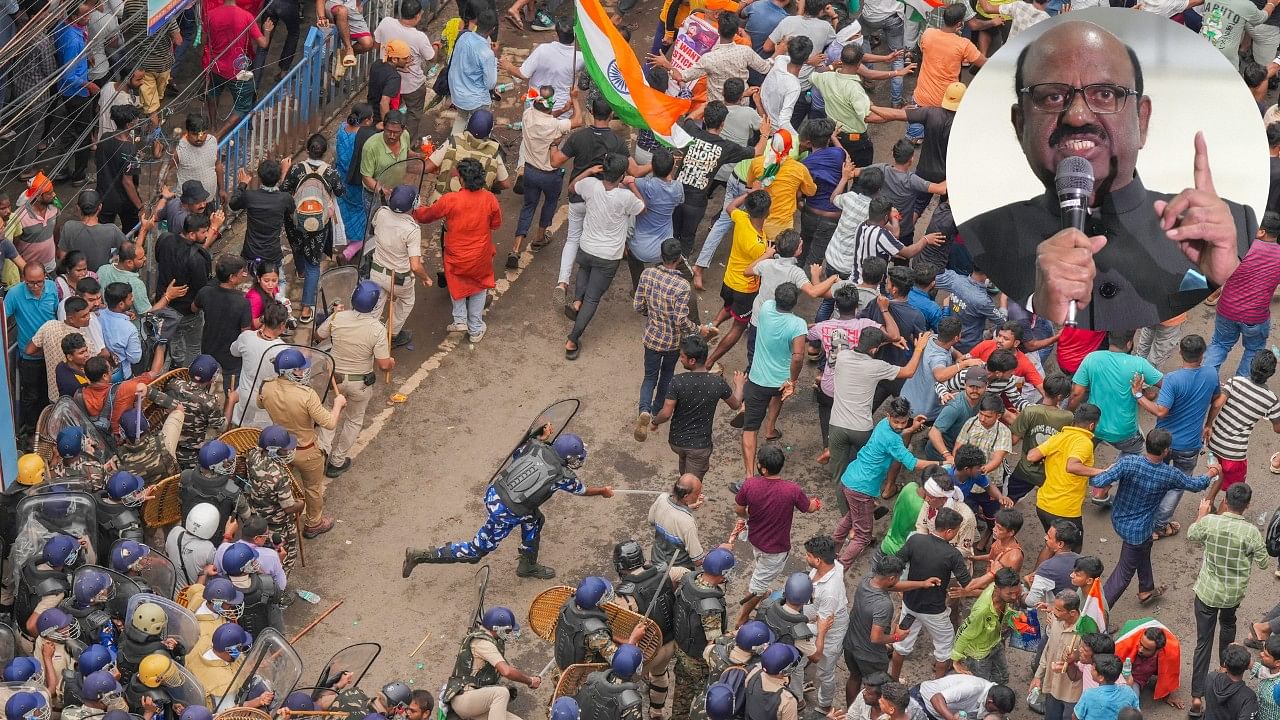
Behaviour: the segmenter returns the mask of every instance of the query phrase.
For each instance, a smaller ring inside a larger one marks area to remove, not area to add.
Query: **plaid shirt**
[[[675,270],[661,265],[643,270],[633,300],[633,306],[636,311],[648,316],[643,340],[645,347],[656,352],[667,352],[678,349],[681,338],[685,335],[697,333],[698,327],[689,317],[689,298],[691,290],[689,282]]]
[[[26,47],[25,51],[14,64],[16,71],[12,77],[12,86],[15,93],[15,97],[31,93],[38,88],[43,88],[43,92],[46,96],[51,83],[47,80],[57,72],[58,66],[56,62],[54,46],[47,32],[39,32]]]
[[[1118,536],[1130,545],[1140,545],[1150,540],[1154,531],[1154,513],[1168,490],[1180,489],[1198,492],[1207,488],[1212,480],[1208,475],[1189,476],[1170,465],[1152,462],[1143,455],[1122,455],[1112,466],[1102,473],[1090,479],[1090,484],[1096,487],[1107,487],[1116,482],[1120,482],[1111,513],[1113,526]]]
[[[1231,608],[1239,605],[1247,588],[1250,572],[1250,559],[1260,568],[1266,568],[1270,559],[1260,530],[1246,519],[1234,513],[1226,513],[1221,515],[1209,515],[1197,521],[1188,529],[1187,539],[1204,547],[1203,562],[1193,589],[1198,599],[1207,606],[1214,608]]]

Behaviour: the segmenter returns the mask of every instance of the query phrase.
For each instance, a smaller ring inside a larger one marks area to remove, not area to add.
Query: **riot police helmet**
[[[773,643],[761,654],[761,663],[766,673],[774,675],[784,675],[800,661],[802,657],[798,649],[791,645],[784,643]]]
[[[759,654],[775,639],[773,634],[765,622],[753,620],[742,625],[735,634],[735,643],[738,648],[753,654]]]
[[[150,554],[151,550],[148,546],[133,540],[122,540],[111,549],[110,556],[110,565],[113,570],[123,573],[129,573],[135,564],[144,557]]]
[[[723,577],[734,567],[736,562],[732,552],[723,548],[716,548],[707,554],[703,562],[703,571],[710,575]]]
[[[112,474],[107,483],[107,494],[111,499],[131,507],[138,507],[144,502],[145,484],[144,479],[136,474],[122,470]]]
[[[616,570],[620,576],[644,567],[645,557],[643,549],[639,543],[634,540],[629,539],[615,545],[613,551],[613,562]]]
[[[104,603],[112,597],[114,588],[114,581],[108,573],[97,567],[90,566],[78,571],[74,580],[72,590],[72,606],[78,609],[85,609],[96,603]]]
[[[618,647],[611,661],[611,669],[614,675],[624,680],[630,680],[644,663],[643,654],[635,644],[626,643]]]
[[[212,439],[201,446],[198,453],[198,460],[200,468],[222,475],[228,475],[235,471],[236,457],[236,452],[231,446],[219,439]]]
[[[812,582],[807,573],[801,572],[795,572],[787,578],[783,592],[783,597],[786,603],[796,606],[802,606],[811,602],[813,591]]]
[[[613,590],[611,584],[604,578],[597,576],[588,576],[579,583],[574,595],[574,602],[580,608],[585,610],[594,609],[600,605],[613,599]]]
[[[377,305],[382,292],[381,287],[375,282],[371,280],[362,280],[356,287],[351,297],[352,309],[358,312],[365,313],[372,312]]]
[[[46,541],[43,550],[43,561],[53,567],[68,567],[74,565],[79,556],[81,546],[78,540],[70,535],[60,533],[52,536]]]

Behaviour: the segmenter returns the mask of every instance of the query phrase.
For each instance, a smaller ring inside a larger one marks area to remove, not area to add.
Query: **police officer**
[[[37,633],[34,643],[34,654],[43,664],[43,670],[55,707],[62,704],[62,688],[68,671],[73,671],[74,658],[84,646],[78,642],[80,629],[75,619],[61,609],[55,607],[44,611],[37,617],[36,624]]]
[[[673,720],[683,720],[687,718],[694,697],[702,693],[707,683],[708,668],[703,656],[706,647],[728,631],[725,596],[726,575],[735,563],[734,554],[723,548],[715,548],[705,557],[701,571],[683,571],[677,587],[674,606],[674,633],[677,646],[675,657],[675,694],[672,715]]]
[[[60,603],[59,607],[75,619],[79,627],[79,636],[85,644],[101,644],[114,646],[115,642],[114,619],[108,607],[108,603],[114,592],[114,582],[109,574],[95,567],[88,567],[78,572],[74,578],[71,595]]]
[[[360,432],[379,372],[391,372],[396,362],[391,356],[386,329],[377,311],[383,289],[373,280],[364,280],[357,285],[351,297],[351,310],[342,309],[341,304],[315,331],[316,338],[331,338],[335,380],[342,395],[347,398],[347,406],[334,431],[321,433],[321,439],[329,446],[325,475],[330,478],[337,478],[351,466],[351,460],[348,455]]]
[[[227,410],[218,400],[212,387],[213,380],[220,371],[220,366],[212,356],[203,354],[196,357],[189,366],[189,379],[176,378],[170,381],[165,392],[184,407],[183,422],[175,454],[179,468],[185,469],[196,466],[199,449],[204,443],[211,429],[217,430],[224,427]]]
[[[284,593],[270,576],[259,570],[256,550],[246,542],[236,542],[223,552],[218,564],[219,573],[227,577],[243,595],[243,613],[237,622],[252,634],[259,635],[269,626],[283,633],[284,629],[282,609]]]
[[[813,590],[812,582],[807,573],[797,572],[788,577],[781,597],[765,599],[757,609],[755,618],[767,624],[778,642],[794,646],[802,654],[802,660],[797,667],[797,686],[803,686],[802,676],[805,659],[815,663],[819,660],[814,630],[803,611],[804,606],[811,601]]]
[[[179,720],[180,708],[174,708],[175,701],[166,688],[179,674],[178,663],[169,655],[162,653],[155,653],[144,656],[139,664],[136,674],[128,676],[125,693],[126,700],[131,708],[140,709],[149,704],[154,705],[157,711],[153,717],[157,720]]]
[[[475,720],[492,717],[505,717],[510,720],[515,717],[506,708],[514,693],[498,682],[502,678],[523,684],[536,691],[540,686],[543,678],[525,674],[505,659],[505,647],[508,640],[519,636],[519,627],[511,610],[504,607],[494,607],[482,614],[481,627],[473,630],[462,640],[452,673],[441,695],[442,700],[461,720]]]
[[[261,430],[257,447],[251,448],[246,454],[246,478],[248,482],[245,498],[252,513],[265,519],[269,533],[278,539],[282,566],[287,573],[298,559],[299,539],[296,517],[305,510],[304,500],[295,498],[289,467],[296,455],[297,439],[281,426],[271,425]]]
[[[551,720],[580,720],[580,709],[575,699],[566,695],[556,699],[551,708]]]
[[[47,720],[51,715],[52,709],[44,696],[39,692],[17,692],[7,700],[5,706],[5,712],[6,720]]]
[[[105,672],[114,679],[114,660],[110,650],[100,644],[93,644],[81,651],[75,662],[75,669],[64,676],[62,695],[64,706],[72,706],[82,704],[84,697],[84,681],[92,674],[98,672]],[[122,708],[126,707],[121,699],[120,704]],[[67,710],[64,708],[64,718]]]
[[[417,187],[401,184],[391,191],[387,205],[378,209],[373,216],[371,225],[374,244],[371,266],[371,280],[388,294],[378,294],[372,314],[380,317],[388,300],[393,303],[391,319],[392,345],[397,348],[412,342],[412,333],[403,328],[415,304],[415,278],[428,287],[433,285],[422,258],[421,227],[411,214],[418,199]]]
[[[606,579],[598,576],[589,576],[580,582],[572,596],[565,601],[557,618],[555,629],[554,656],[557,666],[562,670],[579,663],[610,662],[617,651],[619,645],[625,643],[635,644],[644,634],[644,624],[638,624],[627,639],[614,638],[607,616],[602,606],[613,599],[613,588]]]
[[[123,691],[115,677],[109,672],[100,670],[84,676],[80,682],[80,688],[75,699],[67,698],[60,716],[61,720],[82,720],[91,716],[99,716],[110,710],[128,711],[128,707],[123,698]]]
[[[645,679],[648,686],[650,713],[656,716],[666,704],[668,689],[666,676],[675,650],[673,630],[674,582],[672,570],[661,564],[647,564],[642,547],[634,539],[615,544],[612,561],[620,579],[615,589],[619,604],[654,621],[662,633],[663,644],[645,665]]]
[[[792,672],[803,659],[799,650],[788,644],[778,642],[770,645],[762,654],[761,663],[749,671],[745,683],[745,720],[795,720],[798,716],[798,704],[795,693],[787,691]]]
[[[138,605],[125,623],[117,656],[117,666],[121,679],[128,681],[141,672],[140,668],[145,660],[157,654],[175,661],[183,660],[187,650],[177,638],[165,636],[168,618],[164,607],[154,603],[145,602]],[[160,667],[158,663],[153,663],[153,671]]]
[[[212,644],[213,634],[225,624],[237,622],[244,612],[244,596],[226,577],[216,576],[206,579],[203,585],[198,584],[189,586],[187,593],[187,608],[191,610],[197,621],[200,635],[195,645],[191,650],[191,655],[198,655],[208,651]]]
[[[58,463],[53,467],[51,474],[54,479],[73,478],[83,478],[94,491],[100,490],[106,478],[106,471],[104,465],[84,454],[84,432],[79,426],[71,425],[59,430],[56,441]]]
[[[198,451],[198,467],[184,469],[179,482],[179,492],[182,516],[186,517],[197,504],[206,503],[216,507],[220,516],[215,535],[222,535],[230,517],[245,514],[248,506],[235,479],[235,474],[237,455],[234,449],[220,439],[214,439],[206,442]]]
[[[709,686],[705,695],[705,711],[710,720],[730,720],[736,716],[735,697],[732,688],[725,684],[717,682]]]
[[[539,508],[558,489],[575,495],[613,497],[612,486],[586,487],[573,471],[582,467],[588,452],[580,437],[570,433],[562,434],[549,446],[543,441],[550,433],[550,427],[543,427],[539,437],[529,439],[520,449],[510,465],[497,476],[486,492],[484,502],[489,516],[470,542],[451,543],[429,550],[407,548],[401,576],[407,579],[416,565],[423,563],[474,563],[491,552],[518,526],[521,530],[520,560],[517,570],[518,577],[545,579],[554,578],[555,570],[537,563],[541,530],[546,520]]]
[[[97,497],[96,519],[98,524],[98,548],[104,552],[108,551],[114,542],[121,539],[143,540],[144,527],[141,515],[137,509],[150,497],[142,477],[129,471],[122,470],[113,473],[107,481],[105,492]]]
[[[759,662],[760,655],[775,638],[764,622],[753,620],[742,625],[735,633],[723,635],[708,645],[703,655],[708,667],[708,682],[726,684],[732,688],[742,688],[747,669]],[[691,719],[705,720],[710,715],[705,706],[705,695],[695,695],[689,710]]]
[[[161,427],[153,429],[143,413],[134,408],[126,409],[120,418],[119,437],[117,444],[117,464],[141,476],[148,487],[179,472],[175,455],[185,417],[185,408],[179,404],[170,411]]]
[[[221,710],[236,706],[243,706],[261,709],[274,699],[274,693],[269,690],[253,698],[241,699],[227,696],[239,668],[239,658],[252,647],[253,635],[236,623],[227,623],[222,625],[212,634],[210,649],[188,659],[187,667],[204,688],[206,705],[210,708]]]
[[[582,717],[586,720],[641,720],[643,708],[643,703],[638,684],[632,680],[643,663],[643,656],[639,648],[631,644],[620,645],[610,662],[610,669],[591,673],[575,695]]]
[[[48,609],[57,607],[71,590],[71,574],[77,565],[85,544],[70,535],[56,534],[46,540],[41,552],[28,559],[20,569],[14,602],[13,617],[26,637],[32,640],[37,635],[36,622],[39,615]]]
[[[273,365],[278,375],[262,384],[257,401],[258,406],[266,410],[273,423],[281,426],[296,438],[297,444],[292,466],[299,475],[305,498],[304,537],[310,539],[330,531],[334,526],[335,520],[324,515],[327,480],[324,473],[325,457],[317,442],[316,427],[333,430],[347,401],[346,397],[340,393],[334,398],[332,410],[326,409],[315,391],[307,383],[308,359],[296,348],[286,348],[274,356]]]

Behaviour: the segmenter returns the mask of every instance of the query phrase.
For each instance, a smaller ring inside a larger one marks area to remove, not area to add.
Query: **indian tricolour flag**
[[[947,0],[902,0],[906,9],[907,22],[924,23],[931,12],[936,9],[944,6],[948,4]]]
[[[1100,579],[1095,579],[1092,584],[1081,606],[1081,613],[1076,626],[1077,634],[1082,635],[1095,632],[1106,632],[1109,609],[1102,593],[1102,583]]]
[[[609,18],[598,0],[575,0],[576,8],[575,31],[585,68],[620,120],[632,127],[651,130],[663,143],[683,148],[692,138],[677,125],[678,118],[690,110],[690,100],[672,97],[649,86],[645,80],[642,66],[632,49]]]

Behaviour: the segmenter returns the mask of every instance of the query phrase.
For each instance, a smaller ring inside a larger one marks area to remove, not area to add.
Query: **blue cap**
[[[189,368],[190,377],[196,382],[201,384],[210,382],[220,369],[218,362],[211,355],[203,354],[196,357],[192,362]]]

